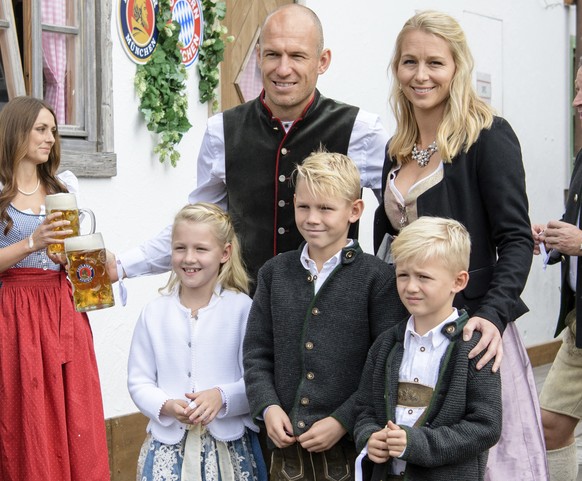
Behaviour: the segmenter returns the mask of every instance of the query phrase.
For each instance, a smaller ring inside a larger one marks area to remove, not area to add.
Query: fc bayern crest
[[[172,17],[181,27],[179,36],[179,40],[182,44],[181,51],[183,63],[187,68],[194,63],[198,56],[200,44],[202,43],[203,32],[202,28],[203,20],[201,5],[199,0],[173,0],[171,3],[172,13]]]
[[[145,64],[153,52],[157,44],[158,35],[158,31],[156,27],[156,17],[158,10],[158,0],[119,0],[118,21],[120,38],[130,59],[139,64]]]

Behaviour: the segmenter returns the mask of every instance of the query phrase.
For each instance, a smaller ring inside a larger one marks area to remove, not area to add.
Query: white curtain
[[[65,84],[67,57],[66,46],[66,38],[64,34],[42,31],[43,66],[45,87],[45,99],[54,109],[59,124],[66,124],[66,97]],[[54,25],[66,25],[66,0],[42,0],[41,4],[42,22]]]

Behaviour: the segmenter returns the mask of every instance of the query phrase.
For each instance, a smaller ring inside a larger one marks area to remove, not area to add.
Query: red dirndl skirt
[[[74,310],[70,285],[63,271],[47,271],[31,268],[9,269],[0,276],[0,479],[4,481],[29,481],[33,480],[60,481],[105,481],[110,480],[106,437],[100,385],[90,325],[87,316]]]

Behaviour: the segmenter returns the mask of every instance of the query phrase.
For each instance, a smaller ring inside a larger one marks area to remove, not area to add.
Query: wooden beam
[[[2,57],[4,72],[9,99],[26,94],[22,65],[19,53],[20,51],[18,41],[12,4],[11,0],[0,0],[0,16],[2,20],[2,30],[0,30],[0,50],[2,53]],[[8,27],[4,27],[7,23]]]
[[[130,415],[107,419],[106,424],[107,439],[109,451],[109,463],[110,467],[111,481],[135,481],[136,477],[136,470],[140,449],[146,436],[146,427],[149,419],[141,413],[136,413]]]
[[[78,177],[111,177],[117,175],[116,166],[116,154],[112,152],[90,152],[68,151],[61,151],[61,162],[59,171],[70,170]]]
[[[527,348],[527,352],[531,363],[533,367],[549,364],[553,362],[560,347],[562,343],[561,339],[557,339],[549,342],[537,345],[531,346]]]

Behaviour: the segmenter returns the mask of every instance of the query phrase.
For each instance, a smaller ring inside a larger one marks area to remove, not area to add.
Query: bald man
[[[316,88],[318,77],[326,72],[331,62],[331,51],[325,47],[321,22],[312,10],[297,4],[288,4],[269,14],[263,24],[256,52],[264,89],[256,99],[210,118],[198,157],[197,188],[189,195],[189,202],[205,201],[215,203],[229,211],[242,244],[243,257],[251,278],[255,279],[259,268],[270,258],[279,253],[298,248],[302,239],[294,223],[293,202],[293,188],[290,179],[293,168],[313,151],[322,147],[329,151],[347,154],[359,167],[362,186],[378,191],[381,187],[381,173],[388,136],[378,116],[325,97]],[[170,226],[155,238],[118,257],[127,277],[168,271],[170,264]]]

